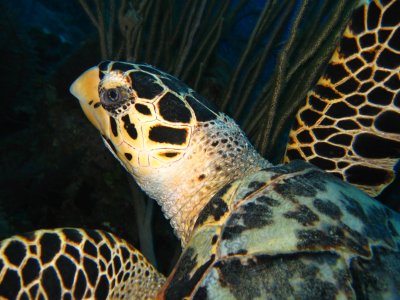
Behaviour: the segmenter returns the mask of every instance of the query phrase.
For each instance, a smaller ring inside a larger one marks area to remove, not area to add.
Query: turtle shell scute
[[[364,193],[315,167],[305,162],[295,162],[259,171],[229,184],[219,191],[204,208],[197,221],[189,241],[163,292],[167,298],[234,298],[238,299],[288,297],[304,299],[311,295],[323,298],[351,298],[365,295],[365,289],[373,288],[373,277],[378,275],[386,287],[375,287],[374,293],[380,294],[385,288],[390,295],[389,287],[397,283],[400,273],[400,265],[396,260],[400,255],[400,218]],[[377,269],[380,259],[386,260],[383,266],[387,272]]]

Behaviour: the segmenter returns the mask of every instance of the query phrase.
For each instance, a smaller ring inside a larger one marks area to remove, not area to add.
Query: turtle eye
[[[123,101],[121,91],[117,88],[111,88],[109,89],[104,91],[101,96],[101,102],[106,105],[110,105],[119,103],[122,99]]]
[[[114,103],[119,102],[119,101],[121,97],[119,90],[115,88],[113,88],[108,90],[107,89],[106,96],[107,100],[111,103]]]

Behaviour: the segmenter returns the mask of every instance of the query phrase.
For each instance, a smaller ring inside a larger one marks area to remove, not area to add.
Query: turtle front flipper
[[[400,19],[400,0],[382,1],[367,1],[354,12],[352,19],[343,36],[324,74],[313,89],[308,93],[305,106],[298,111],[295,124],[291,131],[285,157],[286,162],[296,159],[303,159],[335,175],[365,191],[372,196],[376,196],[395,179],[395,166],[400,157]]]
[[[0,299],[130,299],[146,299],[154,297],[166,279],[147,261],[143,255],[130,244],[110,233],[98,230],[88,230],[68,228],[62,228],[51,230],[42,230],[15,236],[0,242]]]

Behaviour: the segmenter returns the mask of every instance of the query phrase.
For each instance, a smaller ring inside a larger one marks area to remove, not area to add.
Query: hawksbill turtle
[[[41,230],[12,237],[0,243],[0,297],[8,299],[142,299],[155,297],[173,299],[242,299],[265,298],[271,299],[398,298],[400,293],[400,216],[355,187],[325,171],[330,171],[374,195],[394,178],[392,170],[399,153],[399,132],[398,128],[399,110],[399,1],[371,1],[358,9],[324,75],[308,95],[306,104],[298,113],[295,126],[291,132],[286,159],[302,158],[322,167],[324,171],[307,162],[296,160],[275,167],[259,155],[233,120],[212,108],[204,98],[174,77],[149,65],[109,61],[103,62],[82,74],[71,86],[71,92],[79,99],[82,109],[90,121],[100,132],[107,147],[135,179],[145,192],[158,201],[184,247],[183,254],[167,280],[130,244],[114,235],[103,231],[68,228]],[[381,175],[375,180],[359,175],[366,172]],[[378,151],[374,143],[384,146]]]

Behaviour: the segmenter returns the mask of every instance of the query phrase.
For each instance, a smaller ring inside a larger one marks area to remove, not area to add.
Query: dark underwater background
[[[0,120],[0,239],[19,233],[44,228],[67,227],[97,228],[113,232],[129,241],[139,249],[167,275],[180,253],[180,244],[158,207],[140,191],[130,177],[103,145],[95,128],[87,121],[78,104],[68,90],[73,80],[85,70],[105,59],[117,59],[149,63],[177,76],[237,120],[261,153],[275,164],[282,159],[288,131],[295,113],[308,91],[320,76],[348,20],[356,1],[276,1],[249,0],[222,1],[146,0],[142,1],[106,0],[76,0],[72,1],[32,0],[4,1],[0,2],[1,99]],[[400,183],[397,179],[378,199],[399,211]],[[264,126],[265,118],[275,104],[276,110],[270,128]],[[275,86],[280,87],[275,94],[271,92]]]

